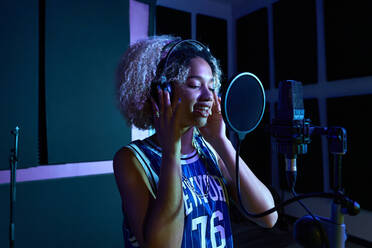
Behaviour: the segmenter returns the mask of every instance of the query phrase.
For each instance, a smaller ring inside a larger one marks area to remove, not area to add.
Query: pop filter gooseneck
[[[247,72],[239,74],[231,80],[227,86],[222,92],[221,110],[222,110],[223,117],[227,126],[236,133],[238,140],[236,152],[236,184],[238,200],[242,210],[247,216],[254,217],[261,217],[276,210],[272,209],[261,214],[253,214],[248,212],[245,208],[242,202],[240,191],[239,162],[240,146],[241,142],[247,134],[253,131],[260,123],[264,113],[265,107],[265,94],[264,89],[259,79],[254,74]]]

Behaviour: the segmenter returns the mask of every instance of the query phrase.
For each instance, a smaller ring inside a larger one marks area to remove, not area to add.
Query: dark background
[[[343,160],[343,186],[348,195],[359,202],[364,210],[372,210],[372,201],[367,192],[372,186],[369,177],[369,142],[372,138],[370,113],[371,105],[371,78],[372,37],[369,30],[372,25],[372,2],[367,0],[322,1],[308,0],[279,0],[267,7],[260,7],[247,14],[224,18],[160,6],[156,7],[156,33],[197,39],[208,45],[220,61],[224,74],[224,84],[232,74],[249,70],[260,77],[268,96],[265,115],[259,127],[244,140],[241,155],[248,161],[252,169],[269,187],[287,189],[283,174],[283,159],[275,153],[271,138],[264,130],[274,117],[278,81],[286,79],[300,80],[304,85],[305,114],[316,125],[345,127],[348,134],[348,151]],[[128,0],[99,1],[68,1],[42,0],[28,1],[23,0],[14,2],[0,1],[0,49],[2,56],[0,69],[1,95],[0,113],[2,117],[0,124],[0,170],[9,169],[9,154],[13,141],[10,132],[16,125],[20,126],[20,168],[78,162],[111,160],[116,149],[130,141],[130,130],[116,109],[114,99],[114,74],[116,65],[129,42]],[[17,235],[24,238],[18,245],[30,247],[38,242],[44,233],[50,235],[45,244],[60,239],[72,240],[69,244],[61,242],[61,247],[68,246],[76,247],[90,245],[102,248],[105,239],[111,240],[121,236],[121,222],[120,201],[112,175],[97,176],[24,183],[19,183],[18,222]],[[315,136],[309,146],[309,152],[299,159],[299,174],[296,190],[301,193],[327,190],[331,184],[332,161],[324,161],[326,140]],[[7,238],[8,204],[3,204],[1,210],[1,245]],[[233,22],[236,43],[229,46],[228,27],[229,20]],[[0,186],[1,199],[8,199],[9,185],[4,184]],[[102,229],[102,236],[93,237],[97,226]],[[233,53],[234,63],[228,63],[228,56]],[[192,30],[192,18],[195,18],[196,30]],[[78,231],[83,239],[74,237]],[[321,7],[317,6],[318,1],[323,3]],[[81,200],[85,203],[76,206]],[[40,212],[46,213],[40,218]]]
[[[130,141],[130,130],[116,108],[114,90],[114,78],[116,67],[129,42],[129,6],[127,0],[91,1],[19,0],[21,1],[0,1],[0,52],[1,56],[0,75],[1,89],[0,120],[0,170],[9,170],[9,156],[13,141],[10,131],[18,125],[20,129],[18,170],[30,170],[39,165],[43,166],[79,162],[111,160],[116,150]],[[34,181],[17,183],[15,211],[15,247],[122,247],[122,218],[120,197],[117,190],[113,174]],[[8,247],[9,236],[9,184],[0,184],[0,247]]]
[[[267,8],[262,8],[236,19],[236,72],[251,71],[260,78],[266,90],[276,90],[280,81],[288,79],[300,81],[304,84],[304,95],[305,117],[310,119],[312,124],[319,126],[344,126],[348,133],[348,151],[344,158],[343,165],[344,175],[343,179],[345,190],[354,199],[361,203],[362,208],[372,210],[372,201],[368,194],[356,192],[365,192],[366,184],[372,186],[366,178],[369,161],[368,153],[364,152],[372,136],[367,127],[372,124],[370,118],[362,118],[361,109],[370,110],[371,95],[358,95],[347,97],[342,96],[334,97],[332,91],[337,88],[338,80],[372,75],[372,67],[368,61],[372,54],[372,36],[367,35],[372,18],[369,14],[372,9],[371,1],[345,1],[337,2],[325,0],[323,6],[324,34],[317,32],[317,13],[315,0],[283,0],[275,2],[272,6],[273,36],[273,46],[274,68],[270,68],[274,76],[274,89],[270,87],[270,70],[268,12]],[[265,130],[275,115],[275,110],[269,106],[275,106],[276,98],[269,98],[263,121],[255,131],[247,136],[242,145],[241,156],[249,161],[252,169],[266,184],[272,185],[272,177],[278,177],[280,189],[288,189],[284,173],[284,158],[275,152],[275,143],[271,144],[270,136]],[[300,193],[317,192],[327,190],[332,183],[332,160],[323,165],[322,138],[313,136],[307,154],[300,156],[298,160],[298,175],[296,191]],[[227,42],[225,37],[227,33],[226,20],[219,18],[196,14],[196,38],[209,46],[221,63],[223,70],[227,75]],[[173,34],[190,39],[191,16],[189,12],[158,6],[157,21],[157,34]],[[323,75],[318,74],[318,35],[324,37],[326,64],[326,82],[318,82]],[[326,90],[311,91],[313,96],[307,97],[307,86],[321,84],[326,84]],[[272,174],[273,153],[276,157],[279,175]],[[176,16],[177,24],[169,25],[165,20]],[[325,119],[320,117],[320,112],[326,113]],[[329,172],[324,174],[324,166]],[[320,98],[325,104],[319,104]],[[324,181],[324,175],[329,177]],[[222,82],[226,83],[226,76]]]

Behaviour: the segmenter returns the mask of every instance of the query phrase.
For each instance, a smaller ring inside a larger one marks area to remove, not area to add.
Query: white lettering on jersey
[[[223,221],[223,213],[220,211],[218,210],[214,212],[211,217],[210,231],[211,239],[211,243],[213,248],[222,248],[226,246],[225,230],[223,226],[219,225],[215,225],[219,223],[215,220],[218,219],[219,221]],[[220,243],[217,247],[217,235],[219,235],[220,239]]]
[[[186,215],[190,214],[193,209],[195,209],[204,202],[207,205],[209,200],[216,202],[219,201],[226,202],[226,199],[224,189],[221,185],[223,182],[218,178],[214,178],[213,176],[205,175],[201,175],[188,178],[188,182],[182,182],[184,190],[183,194],[184,206],[185,204]],[[196,194],[203,195],[206,191],[208,187],[209,189],[207,197],[201,197]],[[189,189],[189,195],[186,191],[186,189]],[[191,198],[189,197],[191,193]],[[197,193],[194,191],[197,190]]]
[[[222,201],[226,202],[224,191],[223,187],[218,184],[220,183],[216,182],[216,179],[212,177],[211,178],[211,183],[215,183],[214,184],[216,187],[217,191],[219,195],[219,200]]]
[[[204,195],[206,193],[203,191],[206,191],[208,186],[206,185],[205,184],[203,188],[203,177],[205,177],[208,175],[197,175],[199,176],[195,176],[194,179],[195,183],[199,189],[200,193],[200,194]],[[206,204],[208,201],[207,197],[202,197],[203,200]]]
[[[206,248],[206,232],[207,220],[207,216],[200,216],[192,220],[192,231],[196,231],[200,230],[200,234],[199,235],[201,243],[201,248]],[[200,228],[197,227],[200,225]]]
[[[190,214],[191,213],[193,209],[192,205],[192,201],[189,199],[189,195],[184,193],[186,192],[184,190],[183,192],[183,196],[184,204],[185,208],[186,216]],[[186,189],[186,186],[183,182],[183,188]]]
[[[226,243],[225,230],[223,226],[218,223],[224,220],[222,211],[216,210],[218,211],[213,212],[211,216],[210,220],[208,220],[208,216],[204,215],[205,216],[200,216],[193,219],[192,220],[192,231],[198,231],[199,233],[200,243],[202,248],[206,248],[206,239],[211,240],[211,242],[212,248],[222,248],[226,247]],[[210,237],[206,237],[206,231],[209,224],[210,231],[209,233]]]
[[[214,183],[211,183],[211,176],[209,179],[210,188],[209,189],[209,197],[210,197],[212,201],[217,201],[218,199],[218,193],[215,187]],[[207,183],[206,181],[205,183]]]

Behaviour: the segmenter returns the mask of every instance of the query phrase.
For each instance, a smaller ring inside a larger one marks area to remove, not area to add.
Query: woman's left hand
[[[199,129],[202,135],[206,140],[209,143],[213,145],[214,143],[226,138],[226,127],[222,116],[221,109],[221,98],[217,96],[216,92],[213,93],[214,97],[214,102],[212,108],[212,112],[208,119],[207,123],[204,127],[200,127]]]

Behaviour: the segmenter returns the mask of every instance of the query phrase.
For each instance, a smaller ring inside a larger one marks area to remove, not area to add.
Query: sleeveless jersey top
[[[196,150],[190,154],[181,156],[181,163],[183,175],[183,196],[185,216],[184,223],[184,230],[182,244],[181,248],[233,248],[233,242],[229,211],[229,205],[228,196],[224,180],[218,166],[216,157],[201,136],[194,136],[199,151]],[[132,141],[127,147],[132,150],[142,166],[156,195],[161,163],[161,149],[148,139]],[[125,248],[140,247],[125,220],[125,212],[124,217],[123,229]]]

